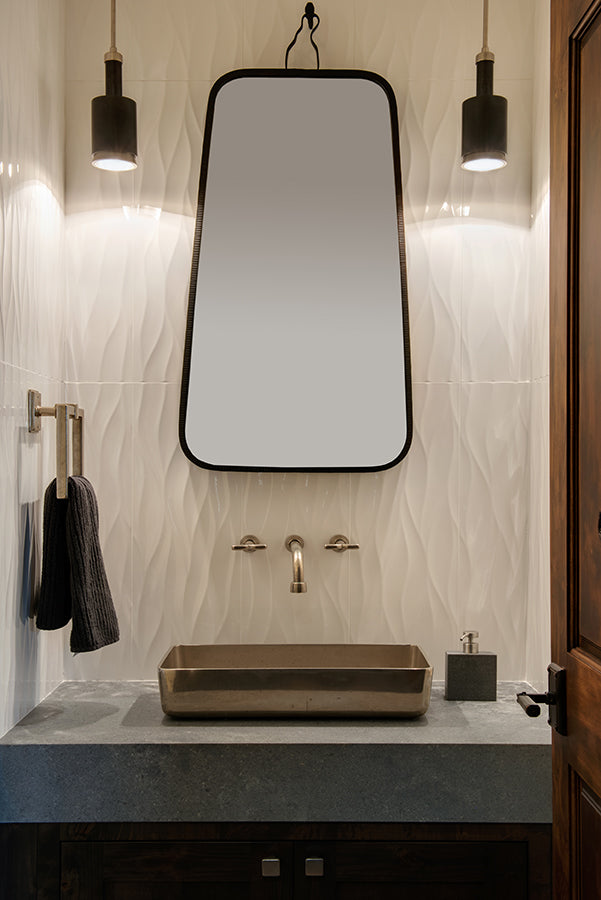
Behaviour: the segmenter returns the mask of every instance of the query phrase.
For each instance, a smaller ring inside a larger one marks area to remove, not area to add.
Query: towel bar
[[[72,423],[72,461],[73,475],[83,475],[83,423],[84,411],[77,404],[69,403],[56,404],[50,407],[41,406],[41,393],[34,390],[28,390],[28,432],[33,433],[41,431],[41,417],[50,416],[56,418],[56,458],[57,480],[57,498],[66,498],[68,494],[69,448],[69,419]]]

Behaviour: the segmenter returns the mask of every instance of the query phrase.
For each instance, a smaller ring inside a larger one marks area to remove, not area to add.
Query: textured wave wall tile
[[[406,459],[397,467],[380,473],[353,475],[351,484],[353,535],[362,547],[351,560],[351,638],[353,642],[384,642],[419,643],[439,672],[447,634],[456,627],[458,565],[459,469],[459,413],[460,387],[456,385],[416,385],[414,389],[415,430],[412,446]]]
[[[243,0],[205,0],[201,3],[190,0],[171,0],[167,4],[159,0],[130,0],[117,6],[117,46],[124,56],[124,78],[135,80],[213,80],[225,71],[242,66]],[[103,56],[110,43],[110,5],[106,3],[83,3],[78,0],[67,0],[67,45],[70,49],[67,78],[82,81],[104,77]]]
[[[480,631],[480,648],[499,651],[498,672],[500,679],[524,678],[525,671],[529,552],[528,547],[528,530],[530,483],[529,441],[530,437],[531,384],[469,384],[461,388],[460,525],[460,566],[461,628],[473,628]]]
[[[211,82],[207,81],[124,81],[124,93],[137,102],[138,154],[138,168],[134,171],[118,174],[97,169],[91,165],[90,112],[92,98],[105,92],[101,81],[68,81],[67,85],[66,154],[67,212],[72,213],[104,208],[148,206],[191,216],[196,212],[204,119]]]
[[[6,361],[23,368],[46,375],[51,375],[62,371],[64,362],[62,334],[64,320],[63,247],[63,214],[60,204],[48,187],[38,182],[27,181],[27,170],[24,163],[22,172],[8,180],[6,171],[0,178],[14,182],[7,186],[3,211],[4,235],[4,256],[2,270],[2,298],[1,311],[3,342],[2,354]]]
[[[530,270],[529,289],[530,293],[529,304],[531,319],[531,378],[538,379],[549,376],[549,193],[544,198],[541,206],[534,216],[532,228],[530,232]]]
[[[535,236],[529,234],[531,185],[532,10],[515,0],[491,9],[491,44],[497,56],[497,88],[510,102],[510,166],[502,172],[476,178],[459,170],[461,102],[475,90],[474,56],[481,42],[481,0],[411,2],[322,0],[317,36],[324,67],[358,67],[380,71],[394,86],[399,108],[408,251],[414,377],[415,439],[407,460],[389,472],[340,476],[211,472],[194,467],[179,449],[177,434],[180,372],[202,131],[209,84],[223,72],[239,66],[280,66],[303,9],[294,2],[246,0],[160,3],[134,0],[120,8],[117,36],[124,58],[125,91],[139,101],[140,167],[132,176],[106,176],[89,165],[89,103],[102,89],[102,60],[108,37],[108,8],[69,1],[68,140],[67,180],[70,209],[68,243],[72,314],[78,320],[69,332],[70,376],[77,381],[122,381],[127,384],[80,385],[87,404],[107,425],[95,451],[102,511],[121,489],[114,509],[126,508],[124,528],[108,521],[106,535],[111,572],[129,604],[121,622],[125,637],[118,647],[67,662],[75,677],[154,677],[157,661],[171,643],[227,641],[407,641],[420,643],[441,674],[444,656],[467,624],[492,637],[481,645],[499,651],[503,677],[523,677],[528,589],[542,607],[543,546],[524,533],[536,495],[529,487],[537,451],[529,436],[539,412],[530,405],[529,385],[456,384],[460,381],[527,379],[543,365],[527,360],[534,340],[530,327],[545,317],[533,290],[544,255],[544,213]],[[292,531],[306,538],[307,595],[290,594],[291,558],[282,542]],[[162,207],[158,223],[140,218],[125,228],[121,205]],[[321,548],[335,532],[346,532],[362,549],[338,555]],[[251,531],[270,546],[253,554],[233,553],[229,546]],[[292,65],[315,65],[305,34]],[[122,447],[131,448],[131,468],[120,474]],[[534,642],[529,657],[534,671],[543,652]],[[120,396],[134,417],[121,419]]]
[[[50,427],[35,435],[28,435],[26,421],[26,392],[32,377],[31,373],[0,363],[0,525],[3,538],[0,565],[2,603],[0,650],[0,735],[9,728],[62,680],[64,637],[59,633],[38,632],[29,616],[36,597],[41,565],[43,492],[52,475],[54,439],[54,430]],[[56,395],[57,384],[38,375],[36,384],[46,397]]]
[[[31,620],[25,625],[23,619],[26,607],[32,598],[36,601],[41,564],[44,495],[47,486],[56,474],[56,432],[54,423],[50,418],[44,421],[41,434],[30,435],[27,430],[27,391],[32,385],[32,374],[20,369],[14,406],[17,420],[17,473],[19,518],[18,539],[18,593],[19,623],[14,644],[15,656],[14,660],[15,686],[19,706],[14,710],[18,720],[62,681],[66,638],[65,631],[43,632],[35,629]],[[52,402],[59,402],[64,396],[64,385],[60,379],[36,377],[35,384],[45,398]]]
[[[138,205],[148,205],[172,212],[195,217],[197,204],[204,122],[211,82],[138,82],[132,84],[132,90],[139,99],[139,169],[135,173],[135,200]]]
[[[549,189],[550,151],[550,55],[549,51],[550,37],[550,4],[543,0],[536,0],[534,16],[535,37],[534,42],[533,81],[532,102],[533,110],[532,121],[532,211],[534,215],[544,205]]]
[[[69,216],[67,226],[67,254],[71,312],[67,333],[68,377],[89,381],[179,381],[181,376],[194,221],[186,217],[162,214],[158,220],[143,214],[126,217],[120,208]]]
[[[407,226],[406,231],[410,333],[412,377],[414,382],[459,382],[461,378],[461,299],[463,246],[459,231],[447,222],[426,222]]]
[[[45,375],[55,375],[62,366],[62,343],[61,339],[63,286],[62,276],[63,170],[61,155],[64,141],[62,84],[63,6],[58,2],[42,5],[27,0],[21,4],[7,4],[2,22],[0,77],[2,117],[0,137],[0,207],[2,236],[0,326],[0,359]]]
[[[2,3],[2,32],[0,36],[0,83],[2,87],[2,131],[0,135],[1,159],[6,166],[10,162],[24,166],[28,172],[28,177],[53,188],[58,198],[62,194],[63,176],[63,120],[64,104],[63,91],[64,3],[60,0],[54,0],[41,4],[35,0],[23,0],[18,4],[6,2]]]
[[[133,370],[134,380],[146,382],[175,382],[179,385],[181,379],[194,229],[195,222],[193,218],[163,213],[158,222],[143,216],[131,220],[130,241],[137,248],[131,255],[132,264],[138,270],[138,277],[134,279],[133,304]]]
[[[121,638],[117,643],[93,652],[67,656],[65,663],[65,677],[76,679],[111,677],[120,678],[136,678],[137,674],[132,662],[131,608],[132,604],[132,546],[134,535],[133,506],[133,386],[121,384],[71,384],[66,386],[70,398],[74,398],[85,411],[84,430],[84,473],[95,489],[99,506],[99,534],[107,576],[119,622]]]
[[[370,0],[369,4],[354,0],[356,21],[356,57],[359,68],[368,68],[385,74],[384,69],[395,73],[400,83],[413,79],[431,80],[436,79],[445,81],[463,77],[465,70],[465,56],[472,51],[466,32],[470,21],[466,16],[469,3],[465,0],[429,0],[419,3],[408,0],[392,3],[387,0]]]
[[[62,680],[63,636],[38,632],[27,615],[39,580],[41,541],[41,515],[44,490],[54,468],[54,429],[50,425],[38,435],[28,435],[26,413],[28,387],[40,390],[45,401],[54,402],[62,397],[64,315],[63,224],[63,48],[64,4],[58,0],[43,4],[27,0],[20,3],[3,3],[0,36],[0,525],[2,533],[0,575],[3,603],[0,618],[0,734],[13,725]]]
[[[0,362],[0,522],[3,539],[0,545],[0,588],[4,599],[0,614],[1,633],[0,682],[2,701],[0,705],[0,735],[16,721],[15,698],[16,681],[14,644],[20,633],[27,632],[27,616],[20,601],[18,572],[20,557],[20,520],[17,483],[14,474],[17,470],[17,448],[15,438],[18,426],[15,407],[19,372],[13,367]]]
[[[459,166],[460,146],[460,113],[462,98],[462,82],[418,80],[397,85],[391,72],[389,79],[395,89],[399,111],[400,127],[401,161],[405,215],[407,222],[429,219],[452,219],[462,216],[462,171]]]
[[[286,50],[299,26],[304,7],[295,0],[245,0],[245,22],[244,65],[248,67],[280,68],[284,66]],[[320,17],[320,24],[313,37],[319,49],[321,68],[353,68],[354,62],[355,28],[352,3],[347,0],[323,0],[315,7]],[[303,30],[289,56],[289,68],[316,68],[315,52],[309,42],[309,30],[305,20]]]
[[[323,546],[333,535],[342,533],[350,537],[350,509],[349,476],[323,473],[250,473],[244,477],[241,532],[257,534],[267,544],[269,549],[252,554],[237,553],[236,567],[242,572],[241,601],[242,639],[251,642],[344,642],[349,640],[349,555],[326,551]],[[304,554],[306,594],[292,594],[289,589],[292,578],[292,556],[285,546],[285,539],[292,534],[300,535],[305,542]]]
[[[66,217],[67,274],[70,312],[66,335],[67,377],[69,381],[108,382],[130,381],[132,377],[132,340],[133,296],[140,267],[132,253],[131,230],[120,209],[101,214],[91,213]]]
[[[550,518],[549,465],[549,380],[546,378],[531,385],[530,440],[530,488],[528,518],[528,588],[526,658],[525,676],[530,683],[545,682],[547,666],[551,657],[550,622],[550,558],[549,525]]]
[[[460,231],[463,247],[462,309],[462,381],[524,381],[530,379],[530,317],[528,297],[529,253],[530,249],[529,232],[523,229],[481,222],[477,223],[464,223]]]
[[[183,455],[178,442],[179,385],[134,385],[135,428],[134,523],[133,573],[134,580],[133,637],[133,661],[138,677],[153,677],[160,656],[174,643],[240,642],[240,580],[231,544],[238,542],[240,482],[240,473],[210,472],[193,466]]]
[[[533,92],[532,194],[530,303],[532,311],[532,378],[537,379],[549,375],[549,232],[550,106],[548,99],[550,95],[550,60],[549,55],[550,11],[548,3],[538,0],[535,12],[536,35]]]

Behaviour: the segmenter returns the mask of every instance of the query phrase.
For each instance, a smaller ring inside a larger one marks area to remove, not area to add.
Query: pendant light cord
[[[110,30],[111,36],[111,42],[110,47],[104,58],[105,62],[111,60],[115,60],[121,62],[123,58],[121,53],[117,50],[116,43],[116,0],[111,0],[111,26]]]
[[[489,0],[483,0],[483,41],[481,50],[476,57],[476,63],[485,60],[494,61],[494,55],[488,45],[488,34],[489,12]]]
[[[110,51],[117,51],[116,42],[116,0],[111,0],[111,40]],[[487,4],[487,0],[485,0],[485,5]]]
[[[483,0],[483,37],[482,52],[489,50],[488,43],[488,14],[489,10],[488,5],[488,0]],[[114,5],[115,0],[113,0]]]

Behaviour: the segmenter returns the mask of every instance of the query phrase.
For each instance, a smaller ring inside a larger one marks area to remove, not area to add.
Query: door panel
[[[577,131],[579,153],[576,161],[579,165],[579,195],[578,245],[578,486],[578,591],[576,615],[579,628],[573,639],[576,645],[584,644],[587,650],[597,658],[601,657],[601,607],[599,590],[601,583],[601,356],[601,289],[601,256],[599,250],[599,217],[601,206],[601,94],[601,15],[596,14],[580,38],[574,41],[571,77],[575,94],[574,126]]]
[[[601,845],[601,800],[586,784],[579,779],[579,816],[578,827],[580,834],[580,853],[579,868],[581,895],[582,900],[599,900],[601,896],[601,867],[599,863],[599,856]]]
[[[550,327],[551,392],[551,545],[552,659],[567,670],[567,737],[553,733],[553,804],[554,900],[599,900],[601,871],[597,798],[601,795],[601,633],[601,247],[599,223],[601,203],[601,0],[551,0],[551,304]]]

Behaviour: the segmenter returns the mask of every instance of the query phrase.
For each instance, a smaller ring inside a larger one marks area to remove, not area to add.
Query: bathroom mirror
[[[207,110],[190,289],[180,412],[180,441],[187,456],[198,465],[223,470],[362,471],[385,469],[400,461],[410,448],[412,425],[405,253],[396,101],[389,83],[374,73],[349,70],[239,70],[221,77],[212,88]]]

